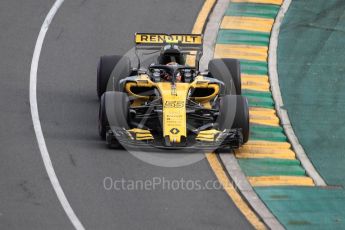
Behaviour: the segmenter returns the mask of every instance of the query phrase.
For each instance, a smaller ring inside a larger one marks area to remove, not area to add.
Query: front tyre
[[[104,94],[101,96],[99,108],[98,121],[98,129],[99,135],[103,141],[104,140],[106,139],[106,133],[109,126],[109,125],[106,114],[105,105],[105,94]]]
[[[129,129],[129,111],[130,101],[128,95],[125,93],[113,91],[109,91],[104,93],[104,99],[106,116],[108,124],[106,134],[106,138],[108,147],[113,148],[120,148],[121,145],[114,134],[118,130]]]
[[[248,141],[250,133],[249,114],[248,102],[246,98],[242,96],[238,95],[227,95],[221,98],[219,118],[218,117],[219,130],[230,129],[242,129],[243,143],[249,142]]]

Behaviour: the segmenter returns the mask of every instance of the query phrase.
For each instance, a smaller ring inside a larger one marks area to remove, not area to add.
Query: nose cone
[[[178,142],[177,139],[174,139],[173,140],[171,136],[166,136],[164,139],[164,145],[168,147],[182,147],[186,146],[187,142],[186,139],[187,141],[186,137],[182,136],[178,137],[180,138]],[[172,141],[170,140],[172,139]]]
[[[186,137],[187,133],[186,114],[186,100],[189,89],[189,85],[185,83],[178,83],[174,86],[168,83],[158,83],[159,90],[162,96],[163,110],[163,136],[166,140],[166,144],[181,143],[181,138]]]

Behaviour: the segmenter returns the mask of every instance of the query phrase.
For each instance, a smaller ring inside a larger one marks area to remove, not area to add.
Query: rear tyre
[[[116,89],[114,90],[119,90],[118,85],[119,81],[124,78],[129,76],[131,72],[131,65],[130,60],[128,57],[116,55],[112,55],[114,56],[104,56],[100,57],[100,58],[97,70],[97,94],[99,98],[100,99],[103,94],[104,93],[114,88]],[[113,80],[108,84],[109,80],[113,76]]]
[[[211,74],[212,77],[221,81],[224,82],[225,86],[225,94],[228,95],[230,94],[235,95],[241,95],[242,92],[241,87],[241,79],[240,64],[239,60],[235,59],[223,58],[221,59],[214,59],[209,62],[209,64],[208,69]]]
[[[107,126],[106,137],[107,143],[109,148],[119,148],[122,146],[116,138],[113,131],[116,129],[129,129],[128,119],[129,115],[129,108],[130,102],[127,94],[125,93],[112,91],[108,91],[103,94],[104,99],[106,116],[108,127]]]
[[[250,134],[249,115],[248,103],[246,98],[242,96],[238,95],[227,95],[222,97],[220,105],[220,112],[218,120],[220,130],[229,129],[241,129],[243,137],[243,144],[247,142]]]

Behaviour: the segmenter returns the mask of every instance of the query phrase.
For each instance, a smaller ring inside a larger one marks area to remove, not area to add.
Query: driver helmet
[[[171,74],[170,74],[165,71],[164,71],[161,76],[161,77],[164,81],[168,81],[170,82],[172,81],[172,77]],[[178,72],[176,76],[176,82],[181,82],[182,80],[182,76],[180,72]],[[169,66],[178,66],[180,65],[176,62],[170,62],[165,65]]]
[[[177,45],[166,45],[161,49],[161,53],[158,58],[158,63],[164,65],[169,64],[167,63],[175,62],[181,65],[184,65],[185,61],[185,58],[180,49]]]

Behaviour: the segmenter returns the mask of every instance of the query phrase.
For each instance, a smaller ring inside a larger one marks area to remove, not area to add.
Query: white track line
[[[48,175],[51,183],[62,206],[66,214],[72,223],[76,230],[84,230],[83,226],[70,205],[63,191],[53,167],[48,151],[43,134],[40,122],[37,103],[37,73],[39,60],[41,51],[45,36],[48,30],[49,26],[55,15],[58,10],[64,1],[65,0],[56,0],[54,4],[47,15],[41,27],[36,43],[31,65],[30,76],[30,104],[32,120],[40,152]]]
[[[269,76],[271,87],[272,92],[275,103],[275,107],[280,118],[285,132],[293,148],[296,153],[297,157],[301,162],[307,173],[314,181],[316,185],[321,186],[325,186],[326,184],[313,165],[310,161],[294,132],[291,124],[289,119],[287,111],[282,108],[283,102],[279,85],[279,80],[277,68],[277,56],[278,38],[281,24],[286,13],[290,5],[292,0],[285,0],[276,18],[271,34],[269,50]]]

